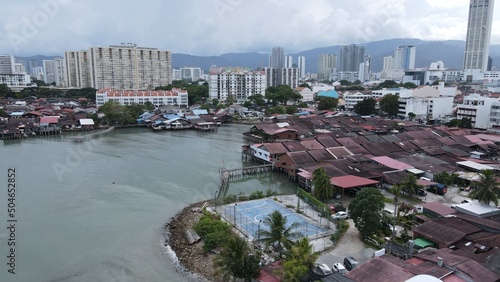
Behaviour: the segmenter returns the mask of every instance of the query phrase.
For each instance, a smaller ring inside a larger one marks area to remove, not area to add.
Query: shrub
[[[219,216],[204,211],[199,221],[195,224],[194,229],[204,240],[204,250],[209,251],[215,248],[220,246],[227,238],[230,234],[230,228],[229,224],[221,221]]]
[[[251,193],[249,197],[249,200],[259,199],[264,198],[264,193],[261,191],[256,191],[252,193]]]

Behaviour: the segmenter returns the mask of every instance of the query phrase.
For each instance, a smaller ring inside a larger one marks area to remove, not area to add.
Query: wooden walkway
[[[94,133],[88,134],[83,136],[75,137],[73,138],[73,142],[79,143],[90,140],[96,138],[98,138],[114,130],[115,128],[116,127],[111,127],[107,129],[106,130]]]
[[[268,172],[274,170],[274,164],[265,164],[267,165],[254,166],[242,168],[234,169],[227,169],[221,168],[219,174],[220,172],[220,177],[221,181],[217,198],[225,197],[227,193],[230,180],[237,178],[240,178],[246,175],[250,175],[255,174]]]

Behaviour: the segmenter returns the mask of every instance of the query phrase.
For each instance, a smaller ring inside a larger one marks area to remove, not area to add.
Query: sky
[[[48,55],[62,55],[66,51],[85,50],[92,46],[118,45],[122,43],[134,43],[142,47],[152,47],[177,53],[207,56],[241,52],[255,52],[270,53],[273,46],[283,46],[286,55],[315,48],[342,44],[361,43],[396,38],[415,38],[425,40],[465,40],[469,0],[307,0],[134,0],[25,0],[21,1],[3,1],[0,23],[0,54],[10,54],[15,56]],[[500,44],[500,2],[495,7],[491,44]]]

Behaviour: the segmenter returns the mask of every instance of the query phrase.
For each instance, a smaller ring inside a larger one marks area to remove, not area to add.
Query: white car
[[[339,220],[346,219],[348,218],[348,214],[347,213],[343,211],[340,211],[335,214],[331,217],[335,220]]]
[[[335,263],[332,268],[333,272],[339,272],[340,274],[344,274],[348,272],[348,271],[344,266],[342,263]]]

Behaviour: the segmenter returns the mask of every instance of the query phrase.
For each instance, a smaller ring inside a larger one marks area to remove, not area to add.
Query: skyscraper
[[[318,64],[318,80],[328,80],[330,75],[336,67],[337,63],[337,56],[333,54],[321,54],[319,55]]]
[[[468,25],[464,58],[464,70],[471,69],[480,69],[484,71],[488,70],[489,51],[492,23],[493,10],[494,6],[494,0],[470,0],[469,11]]]
[[[280,69],[284,67],[284,51],[282,47],[274,47],[272,50],[271,58],[270,59],[270,63],[269,67],[274,68]]]
[[[285,59],[285,63],[284,68],[292,68],[293,66],[293,57],[289,55],[288,55],[284,57]]]
[[[416,47],[414,46],[399,46],[395,48],[394,57],[394,69],[413,70],[415,69]]]
[[[298,62],[299,74],[299,78],[304,78],[306,76],[305,65],[306,61],[305,60],[305,56],[298,56]]]
[[[340,63],[339,72],[358,72],[360,64],[364,61],[365,50],[365,46],[358,46],[354,44],[350,44],[352,45],[347,45],[341,46],[340,53]]]

